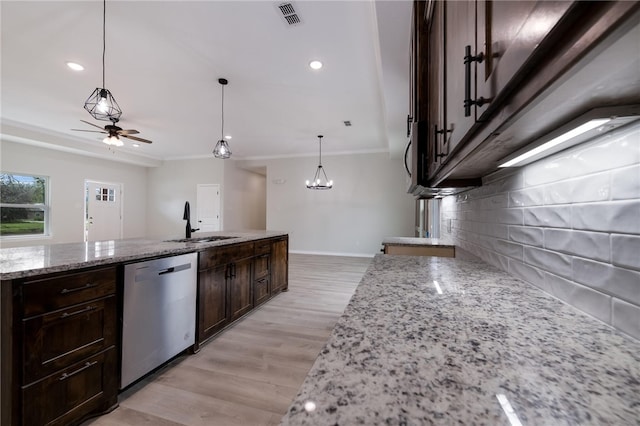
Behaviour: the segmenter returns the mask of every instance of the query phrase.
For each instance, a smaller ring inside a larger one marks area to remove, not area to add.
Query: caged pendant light
[[[103,0],[103,40],[102,63],[102,88],[96,88],[85,102],[84,107],[95,119],[99,120],[116,122],[120,118],[122,111],[110,91],[105,88],[105,62],[106,40],[106,0]]]
[[[222,87],[222,98],[221,133],[221,139],[217,143],[213,151],[214,156],[215,158],[226,159],[230,158],[232,153],[231,152],[228,144],[224,136],[224,86],[228,84],[228,80],[221,78],[218,81]]]
[[[318,135],[319,141],[319,164],[316,170],[314,177],[312,181],[306,180],[306,186],[308,189],[321,190],[331,189],[333,185],[333,181],[328,179],[321,162],[321,153],[322,135]]]

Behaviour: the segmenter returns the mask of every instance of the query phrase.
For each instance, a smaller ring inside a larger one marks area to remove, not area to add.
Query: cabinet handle
[[[471,114],[471,106],[475,105],[481,106],[490,101],[482,97],[475,100],[471,100],[471,63],[474,62],[482,63],[484,60],[484,54],[482,52],[475,56],[471,56],[471,46],[467,45],[465,48],[464,64],[465,70],[465,83],[464,116],[468,118]]]
[[[80,291],[94,287],[95,287],[99,284],[96,283],[88,283],[83,286],[69,289],[65,288],[61,290],[60,294],[66,294],[74,292]]]
[[[98,363],[98,361],[95,361],[91,362],[86,362],[84,366],[70,373],[64,373],[59,377],[58,381],[63,381],[69,378],[70,377],[75,375],[89,368]]]
[[[439,148],[438,139],[438,135],[444,135],[445,133],[449,133],[453,131],[452,129],[450,130],[440,129],[439,130],[437,125],[434,126],[435,146],[435,160],[437,160],[441,157],[445,157],[449,154],[447,153],[441,153],[437,152],[439,151],[438,146]]]
[[[93,306],[90,305],[85,308],[81,310],[69,313],[70,312],[65,312],[59,316],[61,317],[59,318],[66,318],[84,313],[89,312],[95,309],[97,309]]]
[[[407,116],[407,137],[410,137],[411,135],[411,126],[413,118],[412,116],[408,115]]]

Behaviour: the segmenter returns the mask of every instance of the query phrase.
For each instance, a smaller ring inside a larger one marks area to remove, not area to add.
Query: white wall
[[[485,186],[457,196],[443,199],[441,233],[446,237],[450,224],[450,233],[458,245],[474,253],[486,261],[538,287],[562,300],[640,340],[640,123],[516,170],[512,175],[490,182],[485,179]]]
[[[190,202],[192,227],[196,229],[197,195],[197,184],[220,184],[222,195],[220,204],[224,204],[225,185],[223,184],[224,170],[224,160],[212,158],[208,159],[200,159],[165,161],[162,166],[148,169],[148,180],[147,191],[148,197],[146,229],[147,236],[151,238],[184,238],[186,222],[183,218],[184,206],[186,201]],[[225,218],[223,214],[222,221],[224,226]],[[221,210],[225,207],[221,205]]]
[[[236,161],[232,160],[226,160],[224,170],[224,230],[234,230],[251,229],[262,230],[266,229],[266,176],[246,170],[237,167]]]
[[[317,157],[308,157],[266,160],[260,163],[267,167],[267,229],[288,231],[290,238],[290,251],[301,252],[371,256],[380,251],[382,239],[388,236],[413,236],[413,230],[415,201],[406,191],[403,166],[400,160],[390,160],[388,154],[361,154],[351,155],[323,156],[323,165],[330,179],[335,182],[332,190],[308,190],[304,181],[312,178],[317,166]]]
[[[85,179],[118,183],[122,183],[124,195],[123,202],[123,238],[145,237],[146,200],[147,168],[122,163],[5,141],[0,141],[1,145],[0,167],[2,171],[49,176],[51,206],[50,215],[50,238],[28,239],[24,240],[3,239],[1,243],[2,247],[11,247],[58,243],[83,242]]]

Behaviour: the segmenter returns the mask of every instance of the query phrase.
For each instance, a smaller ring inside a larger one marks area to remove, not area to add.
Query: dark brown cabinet
[[[496,170],[500,160],[524,146],[528,141],[521,137],[499,138],[534,102],[538,102],[549,88],[617,28],[639,14],[640,2],[611,1],[597,2],[565,0],[553,1],[503,1],[481,0],[446,1],[415,1],[411,45],[411,100],[410,111],[413,115],[412,154],[412,184],[408,191],[422,197],[447,194],[435,189],[454,188],[464,189],[480,184],[480,178]],[[553,115],[544,122],[533,120],[541,131],[558,125]],[[580,93],[562,111],[566,114],[572,106],[589,99],[588,93]]]
[[[116,278],[116,267],[97,269],[69,274],[60,274],[39,278],[3,282],[3,286],[12,288],[12,306],[2,305],[12,313],[12,318],[3,317],[3,424],[24,425],[77,425],[86,417],[104,412],[117,405],[118,377]],[[11,375],[5,375],[5,365],[13,365]],[[9,345],[13,350],[5,350]]]
[[[272,244],[271,253],[272,264],[271,269],[271,292],[273,296],[279,292],[288,291],[288,237],[275,239]]]
[[[212,248],[199,253],[198,304],[197,308],[198,342],[202,342],[215,334],[231,322],[248,312],[253,306],[252,294],[251,265],[254,254],[254,242]]]
[[[256,243],[255,250],[255,256],[253,262],[254,273],[253,284],[254,306],[257,306],[263,303],[269,299],[271,295],[271,244],[270,240],[265,242]]]

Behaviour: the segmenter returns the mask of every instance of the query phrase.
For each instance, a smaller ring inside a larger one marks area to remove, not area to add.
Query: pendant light
[[[102,88],[96,88],[86,101],[84,107],[95,119],[99,120],[115,122],[121,117],[122,111],[109,90],[105,88],[105,62],[106,40],[106,0],[103,0],[103,40],[102,63]]]
[[[231,157],[231,152],[228,144],[224,136],[224,86],[228,84],[227,80],[221,77],[218,81],[222,87],[222,95],[221,134],[221,139],[217,143],[213,151],[214,157],[221,159],[227,159]]]
[[[319,141],[319,164],[316,170],[314,177],[312,181],[307,180],[306,185],[308,189],[321,190],[331,189],[333,185],[333,181],[328,179],[323,167],[321,163],[321,153],[322,135],[318,135]]]

